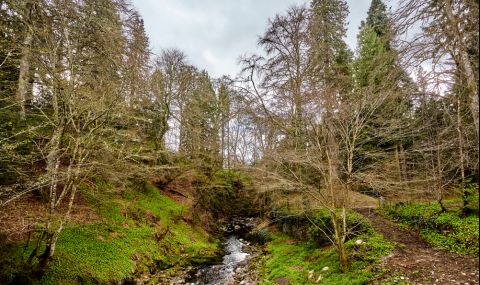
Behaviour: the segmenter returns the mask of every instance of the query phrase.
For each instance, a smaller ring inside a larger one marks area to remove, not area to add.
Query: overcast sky
[[[283,13],[289,7],[296,4],[308,3],[308,0],[132,0],[133,4],[137,8],[144,20],[146,31],[150,39],[150,44],[153,52],[158,54],[162,48],[179,48],[187,54],[188,61],[200,69],[206,69],[212,77],[218,77],[225,75],[235,76],[239,70],[237,63],[240,56],[246,53],[258,52],[257,41],[259,35],[263,34],[268,19],[279,13]],[[360,22],[365,18],[371,0],[347,0],[350,10],[347,42],[353,50],[356,45],[356,36]]]

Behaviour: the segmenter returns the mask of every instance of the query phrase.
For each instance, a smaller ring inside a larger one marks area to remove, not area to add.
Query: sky
[[[163,48],[178,48],[186,54],[188,62],[200,69],[206,69],[211,76],[217,78],[225,75],[236,76],[239,71],[238,60],[241,55],[257,53],[261,50],[257,45],[258,37],[263,34],[266,28],[268,19],[279,13],[284,13],[291,5],[299,5],[310,2],[306,0],[133,0],[132,2],[144,20],[145,28],[150,40],[150,45],[153,53],[158,55]],[[361,20],[365,19],[371,0],[347,0],[350,11],[348,19],[348,32],[346,41],[353,51],[356,46],[356,37]]]

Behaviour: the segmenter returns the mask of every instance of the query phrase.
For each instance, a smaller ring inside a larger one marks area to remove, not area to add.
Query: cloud
[[[272,17],[277,13],[283,13],[289,6],[308,3],[308,0],[244,0],[238,1],[224,0],[133,0],[133,5],[137,8],[144,19],[146,31],[149,36],[154,53],[158,53],[163,48],[177,47],[187,54],[189,61],[200,69],[205,69],[214,77],[219,77],[225,74],[235,76],[239,70],[237,63],[239,56],[246,53],[258,52],[257,42],[258,38],[265,30],[268,18]],[[359,23],[364,17],[371,0],[349,0],[351,12],[348,43],[351,47],[355,46]]]

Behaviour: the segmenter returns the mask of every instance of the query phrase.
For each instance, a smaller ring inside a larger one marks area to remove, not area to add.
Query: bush
[[[276,213],[277,224],[282,232],[294,238],[304,241],[314,242],[320,245],[324,245],[329,244],[332,237],[333,227],[329,211],[325,209],[321,209],[314,212],[300,215],[293,215],[286,212],[280,213]],[[349,240],[356,236],[369,232],[371,227],[363,216],[350,210],[347,214],[347,226],[350,232],[346,239]]]
[[[466,195],[467,207],[467,212],[472,213],[476,213],[478,216],[479,208],[479,187],[478,183],[473,183],[469,180],[467,180],[465,184],[465,187],[464,192],[466,192],[461,195],[465,194]]]
[[[273,240],[273,237],[271,233],[266,229],[262,229],[251,232],[247,237],[247,239],[258,244],[263,245],[268,242]]]
[[[242,216],[248,216],[254,214],[255,209],[252,207],[251,198],[252,191],[248,191],[250,186],[250,182],[247,176],[238,171],[232,170],[219,170],[210,177],[199,177],[198,181],[195,186],[195,199],[198,207],[203,210],[210,212],[215,220],[224,217],[229,217],[237,215]]]
[[[325,235],[325,233],[333,233],[333,227],[330,215],[327,210],[322,210],[317,212],[313,217],[308,230],[310,240],[315,242],[321,245],[329,243],[329,239]],[[349,240],[356,236],[366,233],[372,230],[370,226],[363,216],[355,212],[347,212],[347,227],[350,231],[347,236],[347,240]]]

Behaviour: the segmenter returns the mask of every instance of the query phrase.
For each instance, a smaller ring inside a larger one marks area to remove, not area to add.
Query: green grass
[[[135,274],[140,274],[154,270],[171,269],[218,259],[220,245],[218,241],[212,238],[200,227],[188,224],[181,217],[188,212],[186,207],[161,194],[158,189],[150,185],[146,185],[137,189],[127,189],[121,196],[111,190],[111,184],[96,181],[102,191],[91,191],[87,189],[82,190],[89,203],[102,220],[89,224],[70,223],[63,231],[58,241],[54,257],[46,273],[38,284],[102,284],[113,283],[130,278]],[[20,243],[14,255],[23,254],[25,261],[31,250],[24,250]],[[34,245],[30,243],[30,248]]]
[[[479,252],[479,219],[478,215],[463,216],[459,209],[442,213],[440,206],[435,202],[430,203],[409,203],[401,205],[392,206],[383,208],[383,212],[392,219],[396,220],[409,227],[419,229],[423,237],[430,243],[435,246],[443,248],[453,252],[470,255],[477,256]],[[447,200],[444,204],[451,205],[458,204],[458,200]]]
[[[156,248],[157,246],[152,238],[154,229],[148,226],[140,227],[125,228],[118,226],[113,227],[100,224],[92,225],[78,225],[65,229],[58,242],[57,252],[49,270],[40,282],[42,284],[58,284],[60,279],[63,283],[70,283],[75,284],[77,280],[90,281],[96,280],[101,283],[105,283],[112,281],[121,280],[128,277],[134,269],[135,263],[132,257],[137,253],[143,256],[157,257],[159,253]]]
[[[276,284],[276,280],[282,278],[286,279],[292,284],[317,284],[316,281],[321,274],[321,280],[320,284],[350,285],[361,284],[367,284],[374,274],[372,271],[373,265],[378,261],[380,257],[386,255],[393,250],[394,245],[384,240],[382,236],[373,232],[369,232],[353,239],[346,244],[350,255],[350,262],[349,271],[345,273],[341,273],[336,252],[334,248],[330,247],[319,247],[316,243],[308,242],[294,242],[290,237],[283,234],[273,234],[273,241],[267,243],[268,254],[262,268],[263,282],[264,285]],[[355,240],[362,239],[363,243],[360,245],[354,245]],[[309,279],[309,272],[314,277]],[[322,271],[327,266],[328,270]]]

